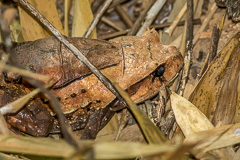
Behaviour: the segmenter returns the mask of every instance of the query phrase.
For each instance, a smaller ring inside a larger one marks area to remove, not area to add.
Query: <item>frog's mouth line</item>
[[[90,70],[89,73],[84,74],[84,75],[74,79],[67,80],[67,81],[63,83],[58,85],[54,85],[53,88],[54,89],[60,89],[65,87],[79,80],[81,80],[91,75],[92,74],[93,74]],[[113,65],[106,66],[98,70],[102,70],[110,67],[116,66],[120,63],[115,63],[117,64],[111,64]],[[59,80],[54,83],[56,84],[60,81],[62,80]],[[62,74],[65,75],[65,73]]]

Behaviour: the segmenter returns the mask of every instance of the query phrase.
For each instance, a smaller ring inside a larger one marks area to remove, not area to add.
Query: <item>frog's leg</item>
[[[88,121],[83,131],[83,135],[82,133],[81,139],[95,139],[97,135],[97,134],[109,121],[113,116],[115,112],[109,109],[109,107],[107,107],[97,110],[95,110],[90,116]]]

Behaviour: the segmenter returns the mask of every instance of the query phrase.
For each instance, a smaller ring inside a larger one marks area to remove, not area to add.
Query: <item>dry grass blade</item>
[[[75,151],[75,149],[69,145],[63,140],[57,140],[57,141],[50,138],[38,138],[28,137],[12,136],[8,136],[0,135],[0,150],[3,152],[17,153],[26,154],[30,154],[42,156],[47,156],[54,157],[52,156],[60,157],[64,157],[66,158],[71,156]]]
[[[6,121],[2,114],[0,114],[0,134],[5,135],[9,135],[10,133],[8,129]]]
[[[137,121],[142,132],[148,143],[152,144],[156,144],[163,143],[167,140],[163,134],[144,113],[142,112],[132,100],[129,96],[118,84],[111,80],[112,79],[108,77],[108,78],[111,83],[116,89],[126,102],[128,106],[128,108],[134,116]]]
[[[0,151],[4,152],[15,153],[20,153],[25,155],[28,154],[41,156],[56,157],[70,158],[75,152],[74,148],[62,140],[54,140],[50,138],[36,138],[30,137],[8,136],[0,135]],[[83,141],[78,142],[85,145],[92,145],[94,149],[95,159],[126,159],[135,158],[141,156],[148,156],[165,153],[172,152],[178,148],[170,145],[158,144],[154,144],[150,145],[133,142],[105,142]],[[86,155],[82,154],[78,154],[79,158],[86,158]]]
[[[209,23],[210,20],[217,9],[218,7],[217,8],[216,3],[214,3],[210,9],[210,11],[206,18],[204,20],[201,27],[200,28],[194,36],[193,43],[193,45],[195,45],[200,36],[200,35]]]
[[[171,25],[165,32],[166,32],[171,36],[174,30],[181,19],[185,13],[187,9],[187,3],[185,3],[185,4],[181,10],[178,15],[175,19]]]
[[[236,123],[236,124],[227,125],[212,129],[205,131],[200,132],[192,134],[185,139],[184,143],[189,143],[202,142],[193,150],[199,151],[200,149],[204,151],[205,152],[212,150],[221,148],[229,146],[240,143],[240,123]]]
[[[11,113],[15,113],[21,109],[31,98],[40,92],[40,89],[36,89],[26,95],[6,105],[0,108],[0,112],[3,116],[4,115]]]
[[[20,74],[20,75],[35,79],[37,79],[44,82],[49,82],[50,80],[50,78],[46,76],[34,73],[30,71],[22,69],[12,66],[5,64],[7,65],[5,65],[1,63],[0,64],[0,70],[4,70],[11,71],[11,72]]]

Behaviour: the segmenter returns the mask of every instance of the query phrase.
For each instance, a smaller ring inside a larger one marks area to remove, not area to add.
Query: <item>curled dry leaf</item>
[[[222,125],[240,122],[239,108],[240,100],[240,73],[240,43],[239,39],[240,37],[240,33],[237,33],[225,46],[212,62],[204,75],[197,86],[194,90],[190,97],[190,101],[204,113],[210,120],[215,126],[219,123]]]
[[[193,135],[197,135],[197,132],[205,131],[214,128],[213,124],[209,121],[205,115],[189,101],[173,92],[172,93],[170,97],[171,99],[171,104],[178,124],[186,137],[187,138]],[[234,152],[231,148],[232,147],[226,147],[228,148],[223,148],[219,150],[217,150],[211,151],[210,156],[211,154],[216,157],[220,157],[221,159],[225,159],[231,157],[230,159],[232,159],[236,158],[236,154]],[[203,157],[207,157],[209,158],[207,154],[205,155],[206,150],[203,149],[193,153],[197,156],[202,158]],[[194,143],[197,141],[190,141],[188,142]],[[201,140],[206,141],[206,138]]]
[[[176,93],[172,92],[172,93],[170,96],[172,109],[173,109],[176,120],[181,129],[186,137],[187,137],[191,134],[202,131],[214,128],[214,127],[212,124],[202,112],[190,102],[181,96],[177,95]]]

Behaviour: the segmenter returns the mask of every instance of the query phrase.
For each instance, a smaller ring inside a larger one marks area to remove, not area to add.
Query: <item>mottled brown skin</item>
[[[34,72],[46,75],[54,79],[56,82],[52,90],[55,95],[59,99],[63,112],[70,117],[68,122],[74,127],[74,123],[87,123],[84,125],[77,125],[85,128],[82,138],[86,139],[95,137],[97,133],[111,117],[113,112],[107,107],[114,103],[115,96],[93,75],[89,71],[80,61],[59,42],[51,37],[46,39],[22,44],[17,47],[12,54],[14,63],[32,69]],[[130,95],[137,104],[156,95],[160,87],[163,83],[168,84],[180,69],[183,63],[182,57],[175,47],[162,45],[159,40],[158,34],[153,30],[147,32],[142,36],[136,37],[132,36],[117,38],[110,42],[95,40],[91,40],[80,38],[69,38],[70,41],[96,66],[100,69],[103,74],[108,76],[118,83],[123,89],[134,88],[134,94]],[[164,81],[160,80],[161,78],[154,78],[153,72],[160,66],[164,66],[165,70],[163,77]],[[135,83],[139,86],[134,87]]]
[[[63,86],[74,80],[88,75],[91,73],[89,69],[70,51],[60,42],[54,37],[49,38],[41,39],[31,42],[18,43],[11,54],[11,61],[15,64],[29,69],[34,72],[41,74],[46,75],[54,79],[56,83],[53,88],[58,88]],[[119,51],[120,46],[114,43],[110,43],[106,41],[96,40],[80,38],[67,38],[69,41],[71,43],[79,49],[96,67],[100,69],[108,67],[114,65],[118,64],[122,59],[122,54],[120,50]],[[11,75],[7,77],[12,77]]]

